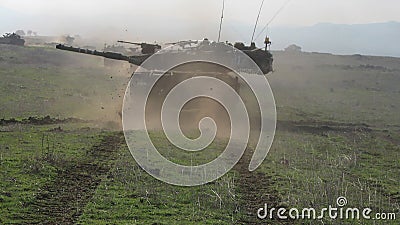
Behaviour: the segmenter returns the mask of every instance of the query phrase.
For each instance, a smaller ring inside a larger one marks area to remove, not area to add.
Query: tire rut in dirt
[[[239,219],[238,224],[294,224],[293,221],[280,221],[275,218],[271,219],[265,218],[267,219],[262,220],[257,217],[257,210],[267,204],[269,209],[273,207],[277,208],[282,207],[280,204],[281,201],[278,195],[277,191],[272,188],[273,180],[271,176],[274,174],[268,175],[261,172],[253,171],[251,172],[247,169],[252,155],[252,151],[246,150],[242,158],[234,168],[239,174],[240,209],[244,215],[243,217]]]
[[[124,139],[122,133],[118,133],[105,136],[99,144],[91,148],[79,163],[71,164],[59,171],[57,176],[53,182],[45,185],[37,195],[35,201],[27,204],[33,211],[25,219],[31,224],[74,224],[82,213],[85,206],[90,200],[94,194],[97,187],[100,183],[103,177],[107,175],[111,167],[112,162],[116,157],[119,146],[123,143]]]
[[[329,121],[277,121],[277,130],[287,131],[295,133],[309,133],[319,135],[323,135],[327,132],[342,132],[340,133],[349,132],[371,132],[372,128],[367,124],[363,123],[359,124],[351,123],[345,123]]]

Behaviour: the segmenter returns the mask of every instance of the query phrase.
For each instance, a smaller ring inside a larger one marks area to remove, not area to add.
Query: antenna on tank
[[[257,26],[261,11],[263,6],[264,0],[262,0],[259,10],[255,24],[252,35],[251,39],[250,44],[253,42],[254,36]]]
[[[218,42],[220,42],[220,38],[221,34],[222,24],[224,13],[225,0],[223,0],[222,5],[222,9],[220,21],[218,36]]]

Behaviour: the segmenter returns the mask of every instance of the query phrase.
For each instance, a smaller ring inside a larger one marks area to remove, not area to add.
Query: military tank
[[[132,42],[124,41],[118,41],[119,43],[123,43],[139,45],[141,48],[141,54],[131,55],[124,55],[124,54],[112,51],[101,51],[86,49],[78,48],[61,44],[56,45],[57,49],[92,55],[100,56],[105,58],[117,60],[126,61],[132,64],[139,66],[148,58],[155,53],[161,49],[161,46],[157,44],[141,43]],[[268,74],[269,72],[273,71],[272,62],[273,64],[273,58],[271,53],[267,49],[268,42],[267,41],[265,49],[257,48],[254,42],[249,46],[247,46],[240,42],[234,44],[235,48],[241,51],[250,57],[259,67],[264,74]],[[181,41],[168,44],[175,44],[180,45],[184,50],[189,45],[193,44],[197,44],[196,48],[205,48],[208,46],[220,43],[210,42],[207,38],[202,41]],[[230,43],[227,44],[231,45]]]
[[[173,72],[169,71],[157,81],[150,93],[146,107],[146,120],[147,128],[151,130],[156,130],[161,129],[161,117],[160,113],[163,102],[169,92],[177,85],[181,82],[190,78],[203,75],[212,76],[223,81],[234,89],[243,99],[247,99],[247,103],[257,102],[255,96],[251,94],[244,81],[239,76],[228,69],[214,64],[203,62],[189,63],[175,67]],[[201,97],[189,102],[182,111],[180,118],[180,123],[185,124],[182,128],[183,133],[198,129],[198,122],[207,115],[215,119],[218,127],[217,136],[224,137],[229,133],[230,125],[229,116],[224,112],[224,108],[217,102],[206,98]],[[207,39],[200,41],[181,41],[173,43],[168,43],[180,47],[176,51],[181,52],[193,48],[205,52],[212,50],[213,45],[230,45],[233,49],[237,49],[241,51],[251,58],[258,66],[263,74],[266,75],[272,71],[272,64],[273,60],[272,55],[267,49],[268,42],[264,48],[257,48],[253,42],[249,47],[240,42],[235,44],[212,42]],[[166,54],[156,54],[161,48],[159,44],[154,44],[119,41],[120,43],[133,44],[141,47],[141,53],[134,55],[127,55],[116,52],[108,51],[101,51],[78,48],[61,44],[56,45],[57,49],[102,57],[115,60],[126,61],[137,66],[145,66],[145,60],[152,56],[161,62]],[[260,111],[254,107],[250,106],[249,113],[254,115],[250,121],[252,127],[259,130],[260,118]],[[146,82],[152,74],[148,73],[139,74],[136,71],[135,76],[136,81]],[[157,70],[157,68],[144,68],[146,69]],[[241,68],[246,69],[245,63]],[[173,55],[174,51],[167,53]],[[258,72],[255,76],[261,75]]]
[[[16,45],[23,46],[25,42],[25,40],[21,38],[21,36],[15,33],[7,33],[2,36],[4,37],[0,37],[0,44],[5,44]]]

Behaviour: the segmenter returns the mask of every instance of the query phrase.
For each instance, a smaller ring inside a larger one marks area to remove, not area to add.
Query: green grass
[[[38,126],[17,126],[9,128],[7,132],[0,132],[0,138],[2,141],[0,147],[0,206],[1,222],[22,223],[28,222],[23,219],[25,214],[32,210],[27,207],[28,203],[34,201],[36,195],[45,184],[50,182],[56,177],[58,169],[63,169],[66,165],[73,164],[82,159],[88,147],[98,142],[102,134],[98,130],[78,129],[70,129],[68,128],[80,126],[76,124],[64,127],[64,132],[52,132],[48,130],[58,127],[58,125]]]
[[[291,55],[287,53],[275,52],[275,72],[267,76],[274,92],[278,113],[278,120],[315,120],[360,123],[366,123],[373,126],[384,127],[400,123],[397,113],[400,107],[399,103],[400,93],[397,87],[400,81],[399,70],[399,60],[394,58],[374,57],[366,57],[360,58],[349,56],[332,56],[313,54],[299,54]],[[385,67],[389,71],[359,69],[359,66],[369,64]],[[353,66],[355,69],[343,69],[345,65]]]
[[[240,215],[236,208],[238,205],[238,200],[236,192],[235,173],[229,173],[222,178],[206,185],[194,187],[182,187],[170,185],[155,179],[140,168],[135,162],[126,147],[124,147],[119,158],[114,164],[114,168],[107,177],[99,186],[92,200],[85,208],[84,213],[80,219],[80,223],[95,224],[106,224],[111,221],[115,221],[120,224],[197,224],[231,224],[235,222]]]
[[[400,176],[399,159],[400,150],[399,146],[376,137],[377,133],[356,133],[354,138],[349,138],[347,134],[328,133],[328,137],[311,134],[284,132],[278,132],[272,149],[267,159],[263,164],[261,170],[267,174],[275,173],[274,187],[280,195],[283,206],[290,207],[304,208],[313,207],[320,210],[329,205],[336,206],[336,199],[340,196],[345,196],[348,201],[348,207],[369,207],[375,212],[399,212],[400,197],[398,180]],[[374,221],[361,220],[359,221],[341,221],[352,224],[374,224]],[[335,224],[336,222],[328,220],[323,221],[329,224]],[[397,223],[388,221],[384,224],[395,224]]]

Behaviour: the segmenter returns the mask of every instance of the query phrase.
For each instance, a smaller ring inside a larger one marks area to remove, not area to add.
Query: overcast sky
[[[110,1],[82,0],[0,0],[0,32],[13,31],[20,29],[26,30],[30,29],[44,35],[79,34],[87,37],[100,35],[112,38],[117,37],[138,40],[142,39],[151,40],[196,39],[206,37],[217,39],[219,19],[221,15],[222,0],[114,0]],[[400,21],[400,0],[290,0],[269,26],[307,26],[319,23],[330,23],[349,24],[372,23],[392,21]],[[261,0],[225,0],[225,12],[222,39],[238,39],[251,37],[251,30],[243,31],[243,26],[253,27]],[[288,0],[265,0],[264,6],[260,16],[259,31]]]

